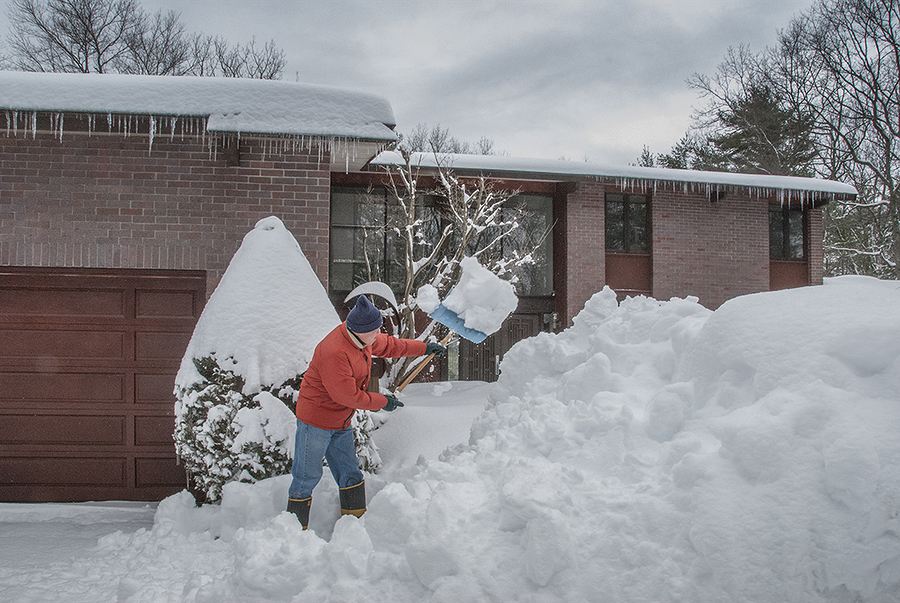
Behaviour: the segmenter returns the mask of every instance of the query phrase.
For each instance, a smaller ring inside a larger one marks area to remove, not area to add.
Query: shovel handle
[[[402,391],[436,355],[435,353],[431,353],[418,365],[410,373],[396,389],[395,392],[398,393]],[[453,334],[452,330],[440,341],[440,345],[445,346]]]

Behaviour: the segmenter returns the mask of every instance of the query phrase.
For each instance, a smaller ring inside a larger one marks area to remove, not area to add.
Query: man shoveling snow
[[[295,514],[305,529],[308,525],[312,494],[322,475],[322,459],[326,460],[340,491],[341,513],[361,516],[366,508],[365,485],[356,454],[351,424],[356,409],[392,411],[403,405],[396,397],[368,391],[372,356],[385,357],[419,356],[447,351],[440,344],[393,337],[380,332],[383,321],[380,311],[362,294],[345,321],[329,333],[318,345],[302,382],[297,403],[297,429],[287,510]]]

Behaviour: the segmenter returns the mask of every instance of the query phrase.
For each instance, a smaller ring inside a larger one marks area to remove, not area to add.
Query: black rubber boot
[[[365,482],[363,481],[355,485],[340,489],[341,515],[353,515],[360,518],[366,510]]]
[[[295,499],[289,498],[287,507],[287,511],[293,513],[299,520],[304,530],[308,528],[310,508],[311,506],[311,497],[304,499]]]

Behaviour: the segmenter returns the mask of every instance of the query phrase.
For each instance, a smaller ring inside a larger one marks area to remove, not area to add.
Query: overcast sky
[[[391,102],[400,132],[409,132],[419,123],[443,126],[459,139],[474,142],[483,136],[494,141],[496,151],[515,156],[585,160],[618,165],[635,163],[645,144],[655,153],[668,152],[690,126],[692,110],[704,103],[684,82],[694,73],[713,75],[729,46],[748,45],[754,52],[776,43],[777,34],[795,15],[811,6],[813,0],[584,0],[580,1],[476,0],[140,0],[147,12],[175,10],[189,31],[223,36],[233,43],[245,43],[255,36],[259,45],[271,39],[287,53],[284,79],[350,88],[380,94]],[[8,20],[0,15],[0,32],[7,33]]]

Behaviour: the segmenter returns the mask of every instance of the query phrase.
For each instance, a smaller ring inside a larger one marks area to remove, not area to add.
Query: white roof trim
[[[594,163],[491,155],[477,155],[443,154],[436,157],[433,153],[414,153],[411,157],[411,165],[434,169],[439,162],[454,170],[487,172],[493,175],[500,173],[538,175],[545,175],[552,180],[567,180],[576,178],[619,179],[630,185],[652,187],[659,183],[694,185],[706,185],[713,189],[734,187],[778,191],[794,191],[835,196],[857,196],[856,188],[846,183],[812,178],[657,168],[633,166],[611,166]],[[393,150],[380,153],[370,164],[387,167],[405,164],[401,155]]]

